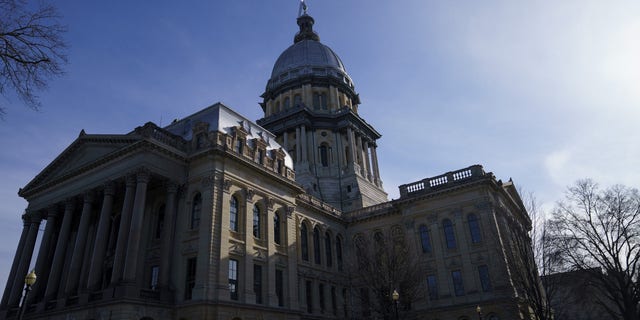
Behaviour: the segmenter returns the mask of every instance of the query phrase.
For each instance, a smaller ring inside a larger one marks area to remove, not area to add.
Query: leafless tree
[[[35,1],[28,3],[24,0],[0,0],[0,94],[6,98],[9,96],[7,90],[12,89],[17,95],[28,107],[37,110],[41,105],[36,92],[47,87],[48,80],[63,73],[62,67],[67,61],[66,54],[66,45],[62,36],[66,31],[66,27],[60,24],[60,16],[54,6],[40,1]],[[0,105],[0,116],[4,115],[5,109]]]
[[[617,185],[601,191],[597,184],[590,180],[581,180],[569,188],[563,201],[559,202],[554,211],[549,231],[549,235],[567,269],[579,270],[589,272],[599,293],[598,303],[609,313],[612,318],[630,320],[640,319],[640,285],[638,281],[640,269],[640,195],[637,189]]]
[[[424,296],[425,280],[421,271],[416,256],[412,255],[404,237],[399,235],[393,236],[384,235],[381,231],[373,234],[373,241],[369,241],[362,235],[356,236],[355,241],[356,263],[349,267],[352,278],[353,292],[359,299],[362,306],[364,318],[379,318],[392,319],[397,307],[402,318],[410,312],[412,303]],[[399,301],[395,305],[391,297],[395,289],[399,294]]]
[[[554,258],[548,244],[546,233],[546,222],[534,193],[526,193],[521,190],[523,205],[527,212],[530,220],[520,223],[513,222],[509,227],[504,229],[508,234],[509,244],[506,251],[509,260],[512,280],[524,305],[528,306],[528,312],[532,313],[533,318],[541,320],[553,319],[553,313],[551,307],[551,299],[554,287],[547,276],[554,271]]]

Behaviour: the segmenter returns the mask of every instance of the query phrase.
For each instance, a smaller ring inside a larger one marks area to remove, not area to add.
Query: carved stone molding
[[[273,198],[269,198],[268,197],[267,202],[268,209],[273,209],[273,208],[275,204],[275,200]]]
[[[214,175],[212,174],[201,178],[201,183],[202,187],[209,188],[214,186],[215,184],[216,179]]]
[[[253,201],[253,198],[255,194],[255,191],[253,189],[249,188],[248,187],[245,191],[247,201]]]
[[[103,184],[104,189],[104,194],[107,195],[113,196],[115,193],[115,183],[112,181],[108,181]]]
[[[136,171],[136,182],[139,183],[148,183],[150,179],[150,169],[149,171],[146,167],[142,167],[137,170]]]
[[[229,191],[232,183],[231,182],[229,179],[224,179],[223,185],[223,189],[226,191]]]
[[[286,214],[288,218],[292,218],[293,214],[295,211],[295,207],[293,206],[287,206],[286,210]]]

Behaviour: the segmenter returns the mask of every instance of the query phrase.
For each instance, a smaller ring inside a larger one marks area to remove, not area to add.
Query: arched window
[[[236,197],[232,196],[230,202],[230,215],[229,213],[230,219],[230,229],[237,232],[239,227],[238,224],[238,201]]]
[[[191,229],[194,229],[199,227],[200,219],[202,204],[202,198],[200,193],[197,193],[194,197],[192,202],[191,219],[190,225]]]
[[[329,148],[324,142],[319,148],[319,149],[321,164],[324,167],[328,167],[329,165]]]
[[[253,212],[253,236],[257,238],[261,238],[261,227],[260,229],[261,223],[261,213],[260,208],[256,205],[254,205]]]
[[[297,93],[294,97],[294,107],[297,107],[302,105],[302,103],[301,96],[298,94]]]
[[[286,97],[284,101],[283,108],[286,110],[290,108],[290,98],[288,97]]]
[[[301,244],[301,256],[302,260],[307,261],[309,261],[308,248],[308,231],[307,227],[305,223],[302,223],[300,230],[301,236],[300,240]]]
[[[274,234],[274,243],[279,244],[281,244],[281,239],[280,216],[279,212],[276,212],[274,215],[274,222],[273,220],[274,226],[273,232]]]
[[[453,225],[450,219],[444,219],[442,223],[445,237],[445,241],[448,249],[453,249],[457,246],[456,242]]]
[[[431,251],[431,246],[429,234],[427,227],[425,225],[421,225],[419,229],[420,233],[421,244],[423,253],[430,253]]]
[[[478,217],[474,214],[469,214],[467,218],[468,220],[468,224],[471,237],[472,243],[478,243],[482,241],[481,233],[480,228]]]
[[[326,231],[325,238],[325,249],[326,263],[327,267],[331,267],[332,265],[332,251],[331,240],[331,236],[328,231],[327,233]]]
[[[275,107],[275,113],[279,113],[280,111],[280,103],[278,102],[276,102]]]
[[[320,232],[318,228],[319,227],[315,227],[313,233],[314,257],[314,261],[316,264],[320,264],[321,262],[320,240]]]
[[[341,238],[338,236],[337,236],[335,241],[336,245],[336,252],[338,268],[339,271],[342,271],[343,267],[343,263],[342,250]]]

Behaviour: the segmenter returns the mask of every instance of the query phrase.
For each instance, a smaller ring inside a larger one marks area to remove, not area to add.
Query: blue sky
[[[397,186],[475,164],[536,194],[548,210],[562,195],[566,186],[581,178],[590,177],[605,185],[618,183],[640,187],[640,135],[637,124],[640,113],[640,4],[636,1],[421,1],[307,0],[322,42],[332,48],[342,59],[361,97],[360,115],[384,136],[377,143],[383,183],[391,198],[398,198]],[[253,120],[261,118],[260,99],[277,56],[292,43],[298,6],[297,0],[187,1],[138,1],[60,1],[55,1],[68,26],[69,62],[64,77],[51,81],[49,90],[41,93],[42,109],[39,113],[25,108],[14,98],[0,100],[8,113],[0,124],[0,287],[3,291],[22,227],[20,216],[27,204],[17,192],[74,140],[82,128],[88,133],[125,133],[148,121],[163,125],[220,101]]]

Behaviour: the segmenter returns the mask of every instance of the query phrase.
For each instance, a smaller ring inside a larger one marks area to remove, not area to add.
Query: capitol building
[[[478,164],[425,178],[416,167],[416,179],[398,187],[400,198],[389,201],[381,176],[376,146],[381,133],[359,115],[360,99],[353,81],[339,56],[322,42],[313,28],[315,21],[306,11],[297,17],[298,30],[291,45],[277,58],[259,104],[265,115],[254,122],[219,102],[161,128],[151,121],[123,134],[97,134],[84,132],[18,192],[29,204],[22,218],[22,232],[0,306],[0,319],[18,319],[25,278],[34,262],[37,279],[24,306],[24,319],[238,320],[381,319],[460,320],[532,319],[524,290],[515,277],[522,265],[515,245],[528,238],[531,222],[513,183],[501,181]]]

